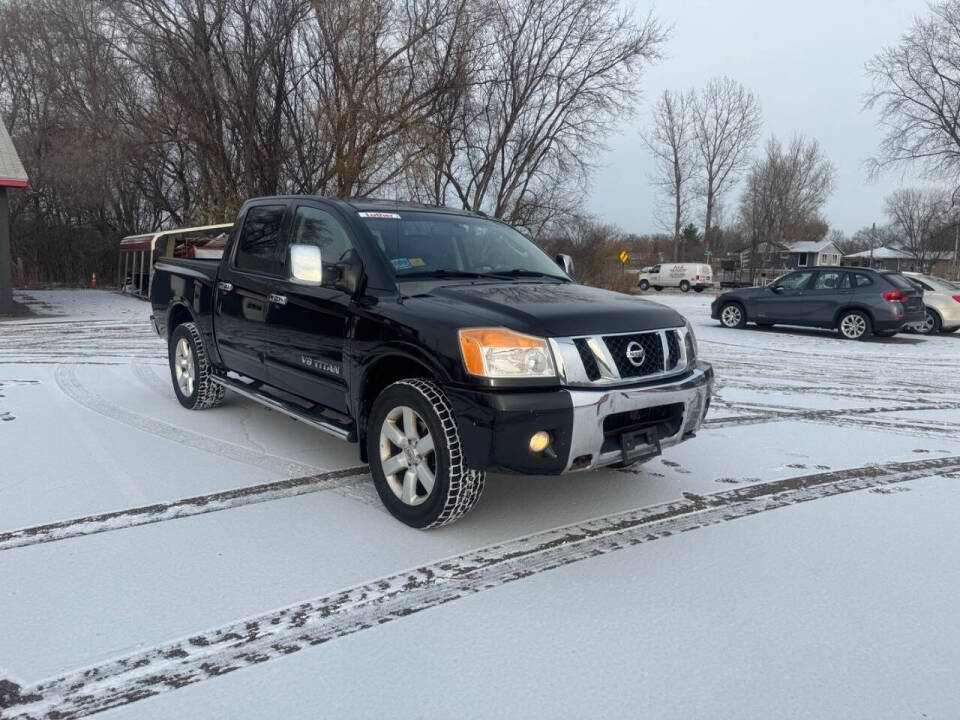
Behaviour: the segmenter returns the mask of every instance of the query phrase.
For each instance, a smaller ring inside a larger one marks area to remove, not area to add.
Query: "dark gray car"
[[[741,328],[751,321],[762,327],[777,324],[831,328],[836,328],[843,338],[861,340],[875,335],[888,336],[895,334],[909,324],[922,321],[924,315],[923,292],[898,273],[870,269],[827,266],[798,270],[780,277],[767,286],[738,289],[722,294],[711,305],[711,316],[726,327]]]

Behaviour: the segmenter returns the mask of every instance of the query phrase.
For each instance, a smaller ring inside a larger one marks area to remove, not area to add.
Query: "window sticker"
[[[401,219],[401,217],[398,213],[384,212],[365,211],[357,213],[363,218],[380,219]]]
[[[410,265],[414,267],[421,267],[426,265],[424,260],[420,258],[409,258],[408,260]]]
[[[396,258],[390,260],[395,270],[406,270],[411,269],[412,265],[410,261],[406,258]]]

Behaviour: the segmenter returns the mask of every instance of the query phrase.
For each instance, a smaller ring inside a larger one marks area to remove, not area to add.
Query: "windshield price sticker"
[[[385,212],[364,211],[358,213],[360,217],[374,219],[401,219],[401,215],[397,214],[398,213]]]

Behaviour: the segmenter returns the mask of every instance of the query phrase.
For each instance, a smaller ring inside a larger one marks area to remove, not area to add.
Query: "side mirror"
[[[320,248],[313,245],[299,244],[292,244],[290,248],[290,277],[293,282],[308,285],[320,285],[323,280],[323,268]]]
[[[769,286],[771,291],[778,294],[782,292],[784,287],[780,286],[772,285],[773,286]]]
[[[566,254],[559,254],[554,258],[557,264],[568,276],[572,277],[574,269],[573,260],[571,256]]]

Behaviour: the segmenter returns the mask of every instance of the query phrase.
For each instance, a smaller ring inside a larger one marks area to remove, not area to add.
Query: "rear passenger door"
[[[268,325],[271,313],[278,307],[271,298],[277,285],[285,275],[285,233],[288,207],[286,203],[273,200],[249,206],[240,221],[238,235],[231,249],[231,257],[222,263],[215,294],[215,331],[221,358],[229,369],[260,381],[269,382],[265,362],[271,343]]]
[[[322,279],[319,285],[305,285],[285,278],[277,284],[277,294],[284,299],[283,304],[272,309],[269,321],[272,344],[267,360],[269,382],[282,389],[345,414],[348,410],[345,345],[349,325],[351,297],[342,289],[341,275],[355,245],[346,227],[341,221],[336,210],[319,202],[300,202],[293,209],[285,253],[289,258],[289,246],[295,244],[311,245],[321,249]]]
[[[848,302],[852,291],[849,273],[843,271],[830,269],[817,271],[811,286],[806,292],[806,300],[805,305],[809,311],[808,319],[810,323],[826,327],[833,327],[836,314],[843,305]]]

